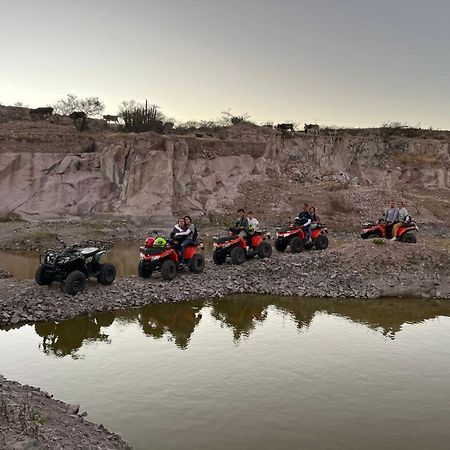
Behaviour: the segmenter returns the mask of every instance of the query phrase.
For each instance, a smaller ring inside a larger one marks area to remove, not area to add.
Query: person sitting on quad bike
[[[177,223],[170,234],[170,238],[174,243],[174,247],[180,249],[181,244],[185,238],[185,236],[184,235],[180,236],[176,236],[177,233],[184,233],[186,230],[186,225],[184,217],[180,217]]]
[[[245,213],[244,209],[240,208],[238,211],[238,215],[239,217],[235,224],[235,226],[230,228],[229,231],[234,235],[244,237],[249,224],[247,218],[245,218]]]
[[[384,214],[385,219],[386,223],[386,236],[387,238],[391,237],[393,228],[395,224],[399,221],[399,210],[396,206],[395,208],[395,203],[394,201],[390,201],[390,205],[389,207]]]
[[[259,225],[259,221],[255,218],[253,212],[250,211],[248,214],[248,219],[247,217],[248,222],[248,226],[246,230],[246,238],[247,246],[249,249],[252,245],[252,240],[253,236],[258,230]]]
[[[308,210],[308,205],[305,203],[302,210],[294,220],[294,223],[299,225],[303,227],[307,235],[307,242],[311,242],[311,228],[312,218]]]
[[[403,201],[398,202],[398,222],[393,225],[392,230],[392,239],[390,239],[394,241],[397,240],[397,233],[400,227],[403,225],[411,222],[411,217],[408,212],[405,206]]]
[[[182,238],[180,249],[180,264],[183,265],[185,264],[184,257],[185,249],[188,245],[192,245],[197,239],[197,231],[195,225],[194,225],[190,216],[185,216],[184,218],[185,226],[185,230],[180,232],[175,233],[174,237],[175,239]]]

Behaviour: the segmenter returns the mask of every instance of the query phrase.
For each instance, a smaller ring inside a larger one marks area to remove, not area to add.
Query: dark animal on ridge
[[[81,132],[85,130],[87,125],[87,116],[85,112],[83,111],[73,111],[69,116],[73,121],[76,129]]]
[[[109,122],[119,123],[118,116],[116,115],[103,115],[103,119],[108,123]]]
[[[320,127],[316,124],[306,124],[305,123],[304,128],[305,133],[310,134],[319,134]]]
[[[54,109],[51,107],[37,107],[39,108],[30,109],[29,111],[30,115],[36,117],[40,119],[44,119],[52,115]]]
[[[283,123],[281,124],[279,124],[275,127],[279,130],[284,131],[282,132],[289,131],[295,132],[293,124]]]

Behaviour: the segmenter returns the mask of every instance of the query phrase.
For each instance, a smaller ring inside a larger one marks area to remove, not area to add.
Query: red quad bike
[[[163,279],[169,281],[174,279],[178,272],[184,270],[180,264],[180,256],[179,249],[173,241],[169,241],[167,245],[163,247],[154,247],[149,245],[152,238],[146,240],[146,246],[140,246],[140,261],[138,265],[138,273],[141,278],[149,278],[154,271],[160,271]],[[203,253],[204,244],[197,242],[187,246],[184,253],[185,265],[192,273],[199,273],[203,272],[205,265],[205,259]]]
[[[392,227],[388,228],[386,222],[381,219],[376,223],[370,222],[363,224],[363,229],[361,235],[361,239],[379,238],[392,239]],[[415,222],[411,222],[406,223],[402,223],[397,232],[397,240],[403,243],[417,243],[417,238],[414,232],[418,231],[418,227]]]
[[[311,230],[311,242],[307,242],[307,235],[302,225],[295,222],[287,228],[277,228],[275,244],[276,251],[284,252],[289,245],[292,253],[299,253],[306,249],[311,249],[314,247],[318,250],[324,250],[328,247],[329,243],[328,237],[326,235],[328,231],[323,224],[317,224],[317,227]]]
[[[228,255],[230,258],[232,263],[238,265],[243,263],[247,259],[251,259],[257,255],[260,258],[266,258],[272,256],[272,247],[268,239],[269,239],[268,235],[264,232],[260,231],[255,232],[251,241],[251,246],[247,250],[247,242],[245,238],[234,234],[230,229],[230,236],[224,237],[218,237],[214,238],[214,243],[213,260],[215,264],[220,265],[224,264]]]

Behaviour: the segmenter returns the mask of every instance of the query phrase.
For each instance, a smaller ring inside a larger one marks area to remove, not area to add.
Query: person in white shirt
[[[253,212],[249,211],[251,212],[248,212],[248,224],[249,226],[253,226],[253,230],[256,231],[257,231],[259,226],[259,222],[254,216]]]

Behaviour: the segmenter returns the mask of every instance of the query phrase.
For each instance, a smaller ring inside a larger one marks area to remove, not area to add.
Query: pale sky
[[[0,104],[12,104],[20,101],[33,107],[49,105],[70,92],[80,96],[99,96],[107,105],[105,113],[114,114],[121,100],[148,100],[159,105],[165,114],[179,120],[215,119],[228,109],[237,114],[248,113],[253,121],[280,121],[306,122],[347,126],[377,126],[387,121],[399,121],[424,127],[450,128],[450,0],[271,0],[0,0]]]

